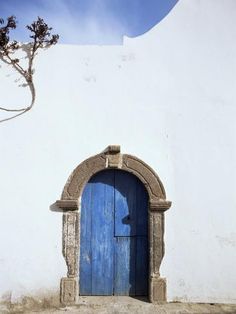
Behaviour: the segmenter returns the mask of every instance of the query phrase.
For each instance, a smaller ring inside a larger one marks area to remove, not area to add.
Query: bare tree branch
[[[36,98],[36,93],[34,84],[33,79],[33,64],[36,53],[39,48],[47,48],[58,43],[59,35],[51,35],[52,28],[47,25],[42,18],[38,17],[38,19],[31,24],[25,27],[31,32],[30,38],[33,40],[27,46],[28,67],[25,70],[20,64],[20,59],[14,58],[14,54],[20,47],[19,43],[15,41],[10,42],[9,34],[11,30],[16,28],[17,22],[15,16],[11,16],[7,18],[5,26],[0,27],[0,59],[5,63],[12,66],[25,80],[28,87],[29,87],[31,94],[31,102],[29,106],[24,108],[16,109],[11,109],[3,107],[0,107],[0,110],[8,112],[20,112],[10,117],[0,120],[0,122],[4,122],[10,120],[19,116],[25,113],[30,110],[33,106]],[[4,20],[0,17],[0,25],[4,24]]]

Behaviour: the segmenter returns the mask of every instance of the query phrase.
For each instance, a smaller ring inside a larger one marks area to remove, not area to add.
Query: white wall
[[[134,154],[152,166],[163,181],[169,199],[174,204],[166,215],[166,230],[165,235],[166,253],[162,266],[162,275],[168,279],[168,300],[212,302],[236,302],[236,288],[234,267],[236,262],[236,233],[235,228],[236,144],[235,107],[236,31],[235,27],[236,5],[235,0],[181,0],[167,17],[151,31],[136,39],[125,38],[124,46],[80,46],[58,45],[38,55],[36,64],[35,80],[37,99],[33,110],[19,118],[0,125],[1,164],[0,189],[1,193],[0,246],[0,296],[11,290],[14,297],[46,289],[52,291],[58,288],[60,278],[66,275],[66,268],[61,252],[61,214],[49,211],[49,206],[59,197],[69,174],[84,159],[103,150],[108,144],[120,144],[124,153]],[[0,79],[1,106],[9,104],[20,106],[30,100],[28,88],[18,88],[12,70],[1,64]]]

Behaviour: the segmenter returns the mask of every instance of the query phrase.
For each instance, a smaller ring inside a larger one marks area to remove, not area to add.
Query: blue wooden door
[[[105,170],[93,176],[87,184],[82,195],[81,212],[80,251],[80,295],[147,295],[148,289],[148,243],[147,234],[148,212],[147,208],[148,200],[148,195],[143,185],[136,177],[129,173],[119,170]]]

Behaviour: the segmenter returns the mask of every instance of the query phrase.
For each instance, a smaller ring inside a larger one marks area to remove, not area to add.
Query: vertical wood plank
[[[137,179],[136,180],[136,235],[139,236],[147,236],[148,232],[148,194],[142,182]]]
[[[137,211],[136,218],[136,258],[135,273],[136,281],[135,294],[138,296],[143,296],[148,294],[148,195],[146,190],[142,182],[137,179],[136,186],[136,213]]]
[[[135,237],[117,237],[115,244],[115,264],[114,287],[114,295],[135,295],[135,250],[136,252]]]
[[[81,215],[80,241],[80,271],[79,277],[80,291],[80,295],[92,295],[92,268],[91,264],[92,260],[91,251],[91,237],[92,217],[91,213],[92,205],[92,187],[90,182],[85,187],[82,198]]]
[[[136,280],[135,285],[136,283],[135,290],[135,295],[140,296],[144,296],[148,294],[148,242],[147,237],[138,237],[140,236],[136,237],[136,263],[135,276]]]
[[[115,173],[115,236],[132,236],[136,234],[136,177],[132,175],[127,172],[117,170]]]
[[[95,177],[93,181],[94,185],[93,195],[94,199],[92,210],[93,210],[92,229],[92,239],[91,237],[92,245],[92,295],[113,295],[113,265],[114,219],[114,173],[109,170],[101,172],[97,178]]]
[[[81,231],[80,276],[80,295],[112,295],[113,291],[113,251],[114,221],[114,175],[113,171],[103,171],[92,177],[86,186],[82,195],[81,212]]]

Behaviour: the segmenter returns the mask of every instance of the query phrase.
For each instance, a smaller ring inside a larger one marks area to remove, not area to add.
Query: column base
[[[75,304],[77,300],[78,290],[78,285],[77,278],[68,278],[66,277],[61,279],[60,288],[60,299],[61,303],[67,305],[71,305]]]
[[[150,288],[149,294],[149,298],[151,303],[165,302],[167,301],[166,292],[166,280],[165,278],[157,277],[152,277],[150,280],[150,285],[149,290]]]

